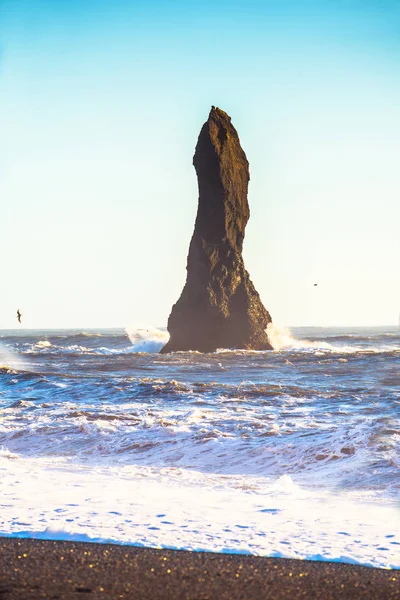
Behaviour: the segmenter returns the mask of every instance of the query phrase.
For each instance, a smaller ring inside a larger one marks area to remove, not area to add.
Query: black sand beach
[[[400,572],[336,563],[266,558],[252,556],[151,549],[103,544],[7,538],[0,538],[1,561],[0,582],[0,600],[27,599],[107,599],[112,598],[210,600],[263,598],[296,600],[300,598],[313,599],[400,599]]]

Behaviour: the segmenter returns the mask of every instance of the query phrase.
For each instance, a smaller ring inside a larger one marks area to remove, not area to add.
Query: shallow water
[[[275,352],[221,351],[210,354],[191,353],[157,354],[167,337],[161,330],[120,331],[0,331],[0,534],[95,540],[147,545],[336,560],[400,569],[400,332],[397,328],[353,329],[294,329],[290,332],[271,330]]]

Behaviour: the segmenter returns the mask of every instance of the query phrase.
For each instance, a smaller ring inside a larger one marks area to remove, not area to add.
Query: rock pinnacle
[[[219,348],[272,349],[265,330],[271,319],[251,281],[243,263],[242,250],[245,230],[250,214],[247,196],[249,178],[249,165],[230,117],[222,110],[213,106],[206,122],[200,132],[193,160],[198,179],[199,196],[197,217],[187,259],[187,280],[180,297],[172,308],[168,323],[170,339],[161,352],[193,350],[211,352]]]

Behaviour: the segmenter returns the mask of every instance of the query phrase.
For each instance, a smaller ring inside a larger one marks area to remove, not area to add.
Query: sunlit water
[[[400,331],[396,329],[294,329],[291,333],[274,330],[270,332],[276,350],[271,352],[222,351],[211,354],[189,353],[157,354],[167,337],[161,330],[117,331],[0,331],[0,535],[104,541],[140,545],[343,561],[400,569]]]

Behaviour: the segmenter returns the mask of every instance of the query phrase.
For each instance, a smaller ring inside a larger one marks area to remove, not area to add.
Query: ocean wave
[[[28,336],[7,340],[7,350],[29,367],[29,371],[6,368],[0,371],[0,444],[23,457],[65,457],[80,463],[115,462],[201,470],[206,473],[266,475],[280,476],[288,473],[315,485],[338,486],[379,489],[382,494],[393,494],[398,476],[400,449],[396,423],[400,404],[398,385],[398,352],[372,340],[369,347],[357,341],[349,342],[352,353],[342,349],[348,345],[337,341],[329,347],[321,347],[320,341],[328,343],[328,334],[321,340],[298,340],[292,335],[274,352],[228,351],[205,354],[188,352],[160,355],[158,351],[168,334],[161,330],[133,330],[130,342],[126,335],[116,334],[75,338],[63,334]],[[147,354],[137,350],[152,347],[155,352]],[[395,421],[391,424],[380,420],[388,417]]]
[[[52,344],[47,340],[39,340],[35,345],[36,348],[48,348],[52,346]]]
[[[66,334],[59,334],[59,338],[63,337],[66,340],[70,342],[73,341],[78,341],[82,339],[80,338],[99,338],[107,336],[107,337],[111,334],[106,334],[98,332],[92,331],[94,332],[84,331],[80,331],[78,332],[73,332]]]
[[[346,334],[340,335],[326,335],[324,339],[316,338],[312,340],[295,338],[292,334],[289,328],[283,327],[270,323],[267,327],[266,331],[272,346],[275,351],[302,351],[310,353],[318,353],[323,352],[337,354],[337,353],[350,354],[365,354],[372,353],[376,354],[387,353],[396,353],[400,352],[400,338],[398,334],[389,334],[385,335],[381,334],[375,336]],[[388,337],[392,337],[394,343],[388,343]],[[345,346],[336,342],[348,342]]]
[[[380,488],[384,480],[386,494],[399,493],[398,470],[399,466],[400,433],[394,417],[398,408],[394,399],[380,407],[374,402],[355,393],[349,398],[349,391],[326,390],[323,399],[321,391],[292,386],[259,386],[244,381],[243,385],[191,384],[174,380],[167,381],[149,378],[128,383],[119,404],[114,393],[107,404],[82,403],[77,393],[75,403],[59,400],[43,404],[42,398],[14,402],[4,407],[0,424],[0,443],[19,456],[67,456],[83,462],[91,461],[193,469],[208,473],[280,476],[286,474],[294,475],[309,485],[363,489]],[[60,398],[71,399],[71,389],[59,389]],[[89,394],[80,387],[80,395]],[[383,419],[382,414],[394,416]]]
[[[25,357],[32,358],[49,355],[56,357],[66,355],[71,357],[88,356],[114,356],[144,353],[158,354],[170,336],[166,330],[154,328],[126,328],[126,334],[112,333],[95,333],[49,334],[39,339],[29,336],[15,338],[14,343],[0,346],[0,363],[11,368]],[[326,333],[323,338],[320,334],[311,339],[296,336],[287,328],[271,324],[266,329],[275,353],[286,354],[294,353],[319,356],[326,354],[369,354],[400,353],[400,339],[398,335],[341,334],[337,335]],[[241,349],[219,349],[213,354],[231,356],[263,355],[271,357],[270,351],[260,351]],[[163,359],[166,363],[175,361],[177,357],[195,357],[202,354],[192,350],[191,352],[180,352],[164,355]]]
[[[48,336],[46,339],[36,340],[31,340],[23,339],[18,341],[18,350],[21,354],[26,355],[67,354],[76,356],[85,354],[92,355],[114,355],[136,353],[158,353],[165,344],[169,337],[168,332],[154,328],[148,329],[126,329],[126,335],[110,335],[80,332],[69,335]],[[131,343],[127,345],[128,338]]]
[[[329,342],[356,342],[364,344],[370,343],[371,341],[375,343],[381,341],[386,342],[392,340],[400,344],[400,335],[397,333],[380,333],[378,334],[363,335],[361,334],[348,334],[334,335],[330,335],[325,339],[329,339]]]
[[[20,352],[24,355],[45,355],[60,356],[64,355],[75,356],[89,355],[96,356],[105,356],[129,354],[135,352],[132,346],[128,346],[117,348],[111,348],[103,346],[97,347],[90,347],[74,344],[63,346],[53,344],[43,345],[33,344],[35,345],[29,345]]]

